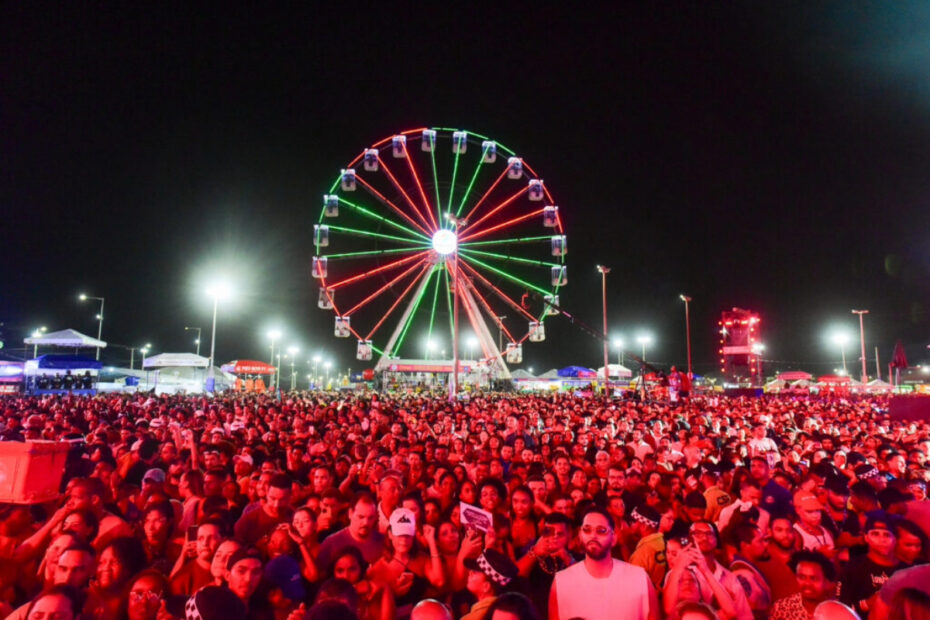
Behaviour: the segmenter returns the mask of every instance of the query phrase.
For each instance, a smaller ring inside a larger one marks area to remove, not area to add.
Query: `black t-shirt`
[[[841,576],[839,597],[841,601],[859,612],[868,612],[858,603],[869,598],[881,588],[895,572],[901,568],[900,563],[893,566],[886,566],[875,563],[867,556],[851,558]]]

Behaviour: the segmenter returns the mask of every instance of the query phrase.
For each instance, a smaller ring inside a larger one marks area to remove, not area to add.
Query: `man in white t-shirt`
[[[621,618],[633,620],[657,620],[660,616],[656,593],[647,573],[641,568],[611,557],[611,552],[616,540],[613,518],[602,508],[592,505],[583,515],[579,538],[585,552],[584,560],[556,573],[550,592],[548,617],[552,620],[567,620],[571,618]]]

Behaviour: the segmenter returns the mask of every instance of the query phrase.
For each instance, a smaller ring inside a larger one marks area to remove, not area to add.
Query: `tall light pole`
[[[646,346],[652,343],[652,337],[648,334],[640,334],[636,339],[637,343],[641,344],[642,350],[642,358],[644,364],[646,360]]]
[[[868,381],[867,374],[864,331],[864,322],[863,315],[868,314],[870,310],[852,310],[851,313],[859,315],[860,331],[861,363],[862,369],[861,381],[864,385]]]
[[[322,358],[319,354],[318,354],[313,357],[313,367],[314,383],[318,382],[319,378],[318,371],[318,366]]]
[[[185,331],[197,331],[197,337],[194,341],[196,345],[196,353],[199,357],[200,353],[201,335],[201,331],[202,331],[200,327],[184,327]]]
[[[272,329],[268,331],[267,336],[271,342],[271,355],[269,363],[271,366],[275,366],[275,356],[274,352],[275,342],[277,340],[282,336],[281,331],[277,329]],[[274,387],[277,383],[278,377],[273,373],[270,387]]]
[[[625,344],[623,339],[619,337],[615,337],[613,340],[613,346],[617,349],[618,359],[618,363],[621,367],[623,366],[624,344]]]
[[[145,358],[147,354],[151,348],[151,343],[146,343],[144,346],[140,347],[140,352],[142,356],[142,361],[141,363],[144,370],[144,364]],[[133,361],[131,357],[131,365],[132,367]]]
[[[604,369],[604,382],[605,398],[609,398],[609,353],[608,349],[609,343],[607,332],[607,313],[606,290],[606,275],[610,272],[610,268],[602,265],[597,265],[597,269],[602,277],[602,300],[603,322],[603,347]]]
[[[433,236],[433,248],[441,255],[446,256],[451,253],[453,266],[452,272],[453,292],[453,334],[452,351],[453,359],[451,380],[449,386],[449,398],[450,402],[455,400],[458,388],[460,366],[459,353],[459,313],[461,286],[459,268],[457,236],[460,227],[467,225],[467,220],[458,218],[450,212],[446,212],[446,218],[452,226],[452,230],[441,229]]]
[[[835,332],[832,337],[833,342],[838,345],[841,351],[843,375],[848,375],[845,353],[845,347],[849,340],[849,335],[845,332]]]
[[[218,303],[220,299],[226,300],[230,295],[230,289],[227,283],[217,283],[206,289],[206,294],[213,298],[213,313],[211,343],[208,374],[206,387],[208,392],[213,392],[215,384],[215,376],[214,372],[215,360],[215,350],[216,330]]]
[[[299,347],[295,346],[291,346],[287,349],[291,357],[291,391],[294,391],[296,388],[296,374],[295,367],[296,355],[299,351]]]
[[[690,326],[689,305],[693,298],[681,293],[679,297],[685,304],[686,331],[687,351],[688,378],[693,380],[692,364],[691,345]]]
[[[97,339],[102,340],[102,327],[104,316],[104,307],[105,299],[102,297],[90,296],[82,293],[79,296],[80,301],[85,301],[89,299],[100,301],[100,309],[97,316],[98,322],[98,332]],[[96,347],[96,360],[99,360],[100,356],[100,347]]]
[[[324,387],[324,389],[328,388],[330,370],[332,366],[332,362],[330,361],[326,361],[324,365],[324,366],[326,373],[326,384]]]
[[[40,337],[47,332],[47,327],[43,326],[35,330],[32,335],[34,339]],[[34,353],[33,358],[37,358],[37,349],[38,345],[36,343],[34,346]]]

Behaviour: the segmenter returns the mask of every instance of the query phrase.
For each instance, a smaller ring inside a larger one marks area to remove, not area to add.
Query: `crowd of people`
[[[427,394],[309,393],[215,396],[98,395],[4,396],[0,399],[0,441],[51,440],[70,444],[58,502],[0,505],[0,616],[15,620],[173,620],[452,619],[677,619],[930,618],[930,503],[925,492],[930,475],[930,423],[890,419],[887,400],[798,397],[728,398],[714,393],[671,402],[607,401],[596,396],[471,394],[456,402]]]

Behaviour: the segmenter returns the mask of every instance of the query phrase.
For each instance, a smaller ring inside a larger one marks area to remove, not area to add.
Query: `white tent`
[[[66,329],[59,331],[41,334],[24,339],[24,343],[28,345],[39,346],[52,346],[74,348],[105,348],[108,344],[101,340],[85,335],[73,329]]]
[[[608,376],[610,377],[627,378],[632,377],[632,371],[624,366],[617,364],[608,364]],[[596,370],[597,376],[599,378],[603,377],[604,373],[604,367],[602,366]]]
[[[190,353],[162,353],[146,358],[143,363],[143,368],[154,368],[185,367],[204,368],[208,367],[210,359]]]
[[[518,380],[527,379],[535,379],[536,377],[531,373],[524,369],[518,369],[511,372],[512,379]]]
[[[558,369],[553,368],[541,374],[536,378],[543,379],[559,379]]]

